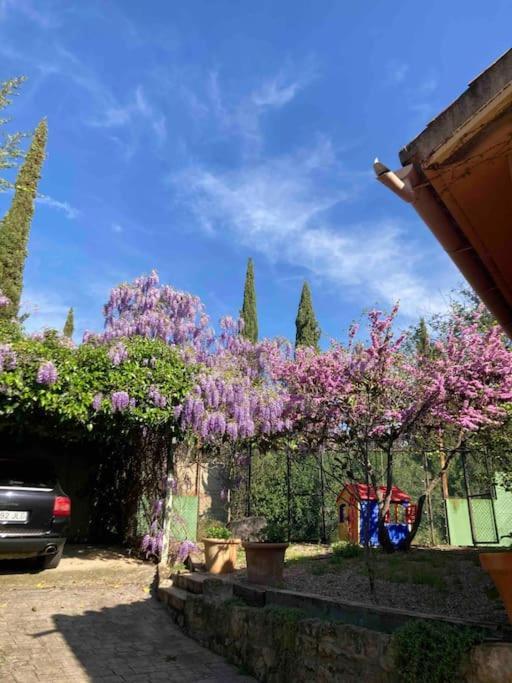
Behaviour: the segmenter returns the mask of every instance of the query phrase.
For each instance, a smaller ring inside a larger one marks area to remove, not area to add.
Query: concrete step
[[[195,572],[193,573],[178,573],[172,575],[172,585],[189,593],[199,594],[203,594],[203,583],[205,579],[212,578],[212,574]]]
[[[184,590],[173,585],[169,587],[160,587],[158,590],[158,596],[159,600],[176,611],[183,612],[188,593]]]

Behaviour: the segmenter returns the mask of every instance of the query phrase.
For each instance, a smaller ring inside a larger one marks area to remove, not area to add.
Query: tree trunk
[[[446,458],[444,446],[444,437],[442,431],[439,438],[440,455],[439,456],[441,469],[441,473],[442,491],[443,499],[447,499],[449,496],[447,469]]]
[[[386,528],[384,520],[385,518],[379,510],[378,533],[378,537],[379,543],[385,553],[392,554],[397,549],[391,541],[389,536],[388,529]]]
[[[428,461],[426,452],[424,452],[423,464],[424,470],[424,474],[425,490],[427,509],[429,525],[431,545],[435,545],[435,540],[434,525],[432,503],[431,499],[431,495],[428,491],[429,484]]]
[[[416,535],[420,525],[422,517],[424,506],[426,499],[426,495],[422,495],[418,500],[416,517],[411,529],[405,539],[398,545],[396,549],[400,551],[406,551],[410,550],[411,545]]]

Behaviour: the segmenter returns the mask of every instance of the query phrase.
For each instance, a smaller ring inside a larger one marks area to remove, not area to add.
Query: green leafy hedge
[[[127,358],[117,365],[109,358],[109,345],[83,344],[77,347],[71,345],[54,331],[47,332],[40,338],[27,337],[5,329],[0,331],[0,344],[8,342],[16,357],[16,367],[0,370],[0,424],[3,428],[14,423],[22,424],[40,417],[90,432],[103,431],[110,426],[139,427],[174,427],[174,407],[182,401],[192,384],[195,369],[184,363],[176,349],[159,340],[136,337],[122,340],[127,352]],[[51,361],[58,370],[57,382],[49,386],[37,381],[38,368],[45,361]],[[111,402],[112,393],[126,391],[132,401],[130,407],[121,413],[114,411]],[[165,407],[158,407],[151,398],[150,389],[156,389],[166,400]],[[97,406],[92,405],[97,396]]]
[[[451,683],[457,679],[464,657],[474,645],[482,641],[482,635],[474,629],[457,627],[440,622],[414,621],[397,630],[393,636],[392,646],[395,666],[401,683]]]

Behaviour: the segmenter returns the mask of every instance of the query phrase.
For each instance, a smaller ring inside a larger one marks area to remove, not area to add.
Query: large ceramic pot
[[[479,556],[482,567],[490,574],[503,601],[510,621],[512,624],[512,552],[496,552],[494,553],[481,553]]]
[[[214,574],[221,574],[234,572],[236,568],[237,550],[241,543],[240,539],[227,539],[205,538],[203,540],[205,552],[205,563],[207,571]]]
[[[249,582],[258,584],[271,585],[277,585],[283,580],[284,558],[288,543],[273,543],[251,542],[244,542],[243,547],[246,553],[247,567],[247,574]]]

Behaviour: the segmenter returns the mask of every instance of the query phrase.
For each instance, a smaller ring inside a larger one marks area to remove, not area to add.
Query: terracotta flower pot
[[[241,542],[239,539],[227,539],[205,538],[203,540],[205,552],[205,562],[207,571],[214,574],[230,573],[235,571],[236,567],[237,550]]]
[[[246,553],[248,581],[252,583],[268,585],[278,585],[283,579],[284,559],[289,543],[273,543],[251,542],[244,542],[243,547]]]
[[[479,555],[480,561],[483,568],[490,574],[503,601],[510,621],[512,624],[512,552],[497,552],[493,553],[483,553]]]

